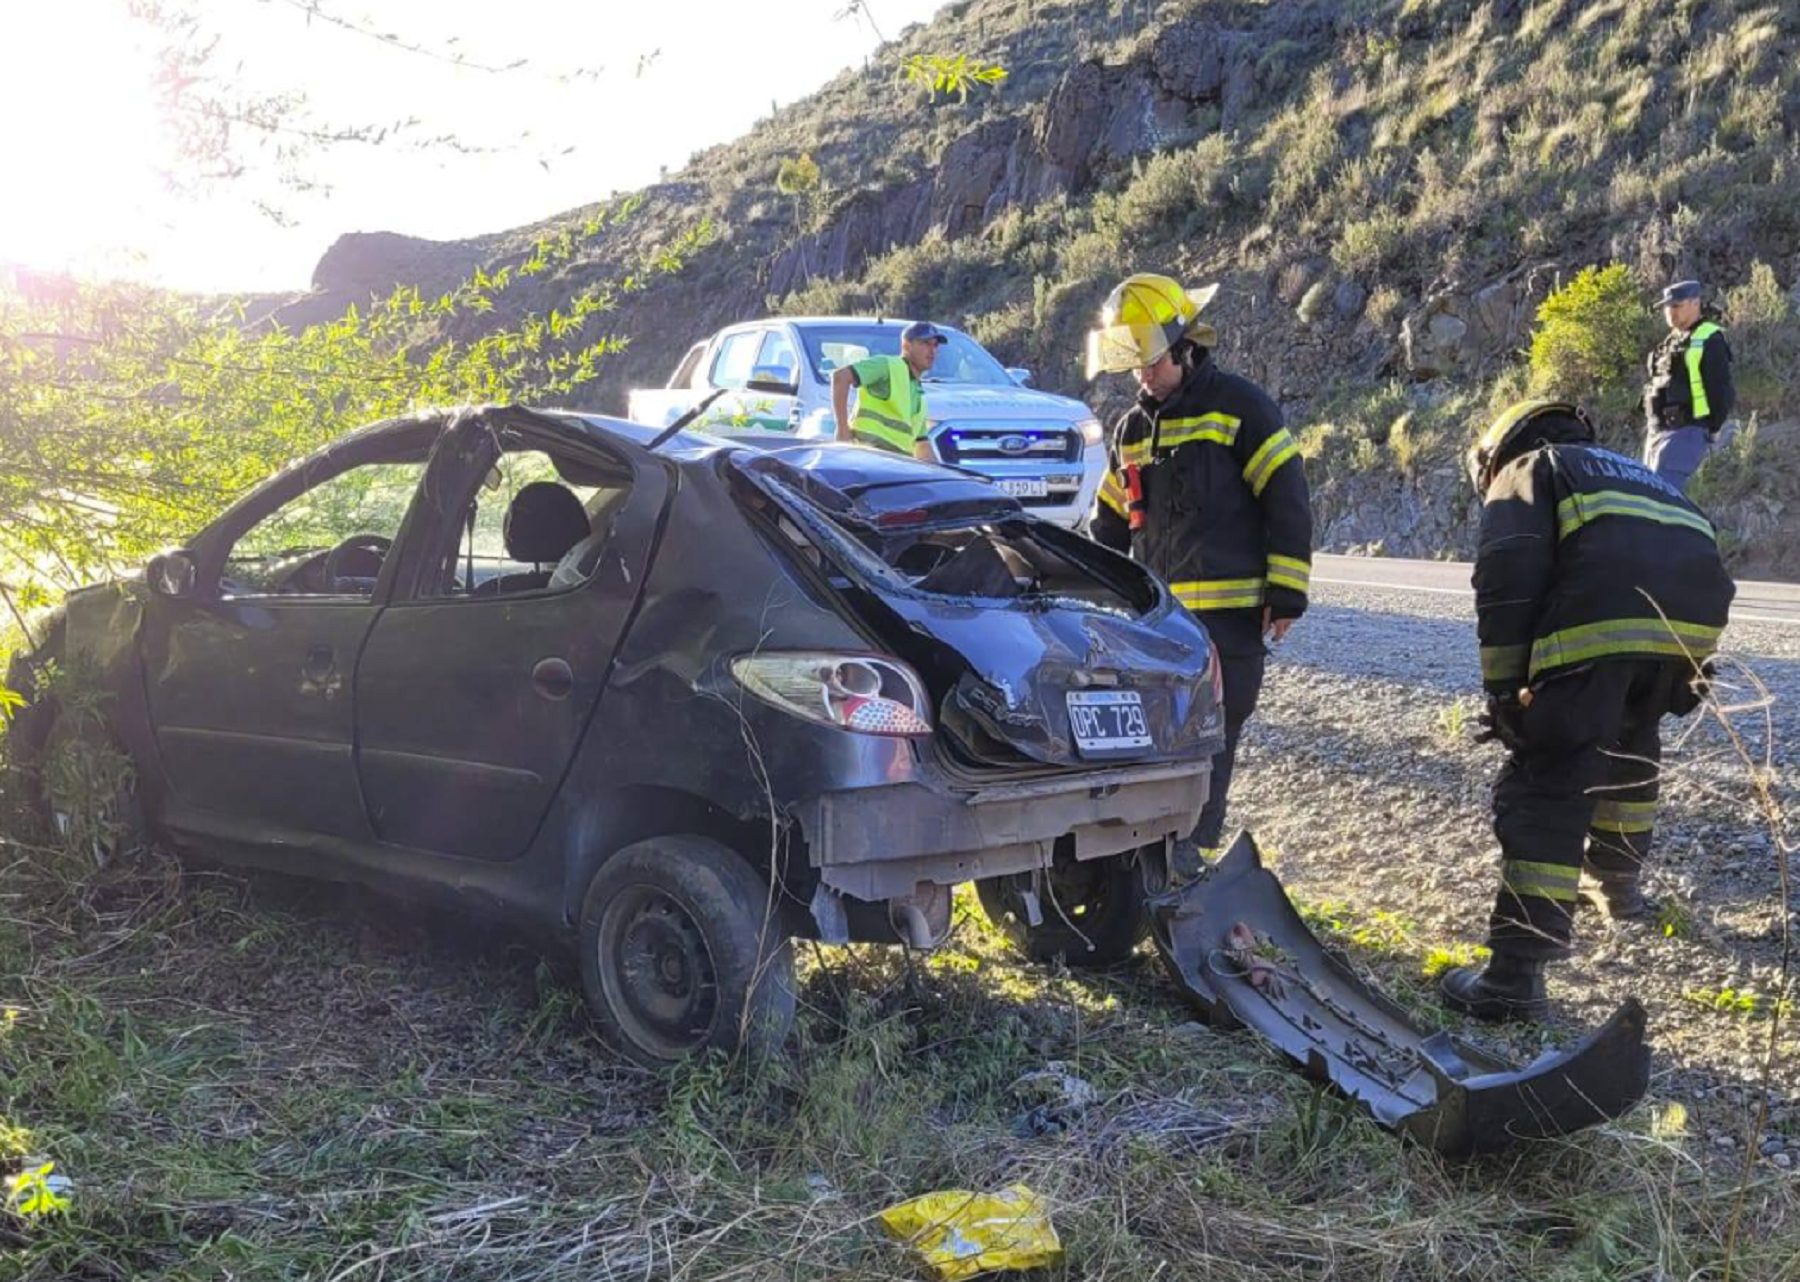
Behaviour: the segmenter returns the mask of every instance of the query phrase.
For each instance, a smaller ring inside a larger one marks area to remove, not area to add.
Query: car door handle
[[[532,669],[532,682],[538,693],[548,699],[561,700],[568,698],[574,688],[574,674],[569,664],[561,658],[553,657],[541,660]]]
[[[305,657],[303,668],[304,673],[309,679],[322,680],[332,675],[336,671],[335,652],[330,646],[318,645],[309,649]]]

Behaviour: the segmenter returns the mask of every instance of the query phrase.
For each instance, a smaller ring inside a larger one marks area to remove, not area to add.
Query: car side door
[[[302,845],[310,834],[364,841],[371,836],[356,779],[351,681],[359,653],[389,588],[393,548],[399,546],[438,427],[414,423],[397,432],[354,438],[279,477],[221,518],[190,547],[193,581],[182,593],[150,592],[139,640],[155,744],[169,787],[166,821],[175,829],[209,830],[255,843]]]
[[[710,433],[723,436],[770,430],[758,420],[759,403],[768,400],[765,394],[748,391],[747,386],[755,375],[758,358],[766,340],[767,330],[765,326],[747,325],[720,334],[705,374],[706,384],[713,389],[722,389],[723,393],[709,408],[697,426]]]
[[[670,480],[665,465],[626,442],[577,437],[505,416],[469,422],[428,483],[438,515],[368,640],[356,673],[358,771],[372,827],[382,843],[486,861],[512,859],[528,849],[562,782],[602,695],[614,653],[646,581]],[[585,505],[589,535],[561,557],[548,582],[536,583],[530,574],[501,575],[493,592],[455,567],[475,560],[462,540],[480,521],[469,505],[481,503],[482,479],[509,468],[508,458],[531,451],[547,455],[564,477],[595,481]]]

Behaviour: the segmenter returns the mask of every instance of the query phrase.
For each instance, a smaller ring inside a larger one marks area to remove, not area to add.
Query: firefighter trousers
[[[1583,864],[1596,873],[1635,874],[1650,853],[1655,828],[1661,757],[1660,722],[1665,713],[1693,710],[1692,664],[1676,659],[1620,659],[1603,661],[1541,681],[1519,719],[1517,740],[1494,788],[1494,828],[1503,853],[1501,882],[1490,923],[1489,946],[1497,953],[1536,958],[1556,958],[1568,955]]]
[[[1219,652],[1223,688],[1225,720],[1225,745],[1213,758],[1209,797],[1190,839],[1201,849],[1215,849],[1221,844],[1236,754],[1243,727],[1256,708],[1264,678],[1266,653],[1258,642],[1255,649],[1242,653],[1231,654]]]

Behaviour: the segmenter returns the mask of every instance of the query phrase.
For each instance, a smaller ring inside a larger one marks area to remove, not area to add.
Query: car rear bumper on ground
[[[1191,830],[1209,794],[1209,760],[1109,770],[1072,772],[1035,779],[961,788],[944,783],[904,783],[825,793],[796,808],[812,861],[825,885],[834,891],[871,902],[911,894],[922,884],[943,886],[1048,866],[1058,852],[1086,860],[1120,854]]]

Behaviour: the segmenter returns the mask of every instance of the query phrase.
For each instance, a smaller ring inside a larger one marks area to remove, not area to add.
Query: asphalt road
[[[1468,563],[1316,554],[1312,582],[1320,583],[1472,597],[1470,582],[1471,567]],[[1739,580],[1731,614],[1733,620],[1800,628],[1800,584]]]

